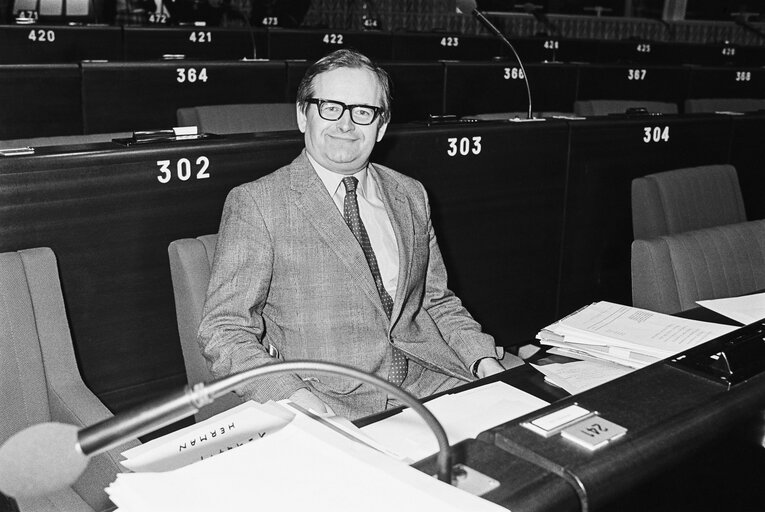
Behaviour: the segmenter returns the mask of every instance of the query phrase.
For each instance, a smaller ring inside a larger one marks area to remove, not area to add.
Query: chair
[[[266,103],[262,104],[240,104],[216,105],[181,108],[177,109],[177,121],[179,126],[197,126],[200,132],[222,134],[298,130],[295,103]]]
[[[743,112],[751,112],[761,110],[765,110],[765,98],[694,98],[690,99],[686,99],[684,103],[684,113],[710,113],[722,111]]]
[[[111,417],[111,413],[83,383],[77,365],[64,305],[55,256],[50,248],[36,248],[0,254],[0,321],[2,325],[3,339],[0,347],[0,445],[17,432],[35,424],[51,421],[86,426]],[[123,469],[118,463],[120,451],[139,444],[135,441],[111,451],[93,457],[83,475],[70,487],[49,496],[19,500],[19,507],[22,512],[59,510],[80,511],[99,511],[114,508],[104,490]]]
[[[644,108],[651,113],[678,114],[678,107],[675,103],[655,101],[629,100],[595,100],[580,100],[574,102],[574,113],[578,116],[603,116],[611,114],[624,114],[630,108]]]
[[[644,239],[720,225],[742,222],[747,220],[742,194],[736,170],[732,165],[710,165],[673,170],[649,175],[633,180],[631,193],[633,232],[635,239]]]
[[[695,301],[741,295],[765,289],[765,219],[692,231],[646,240],[635,240],[632,244],[632,298],[634,306],[664,313],[672,314],[695,307]]]
[[[213,378],[198,342],[197,333],[201,320],[217,238],[217,233],[193,238],[187,238],[176,240],[170,243],[168,250],[176,309],[176,314],[187,378],[190,384],[211,380]],[[196,420],[201,421],[243,402],[235,393],[229,393],[199,411],[195,416]]]

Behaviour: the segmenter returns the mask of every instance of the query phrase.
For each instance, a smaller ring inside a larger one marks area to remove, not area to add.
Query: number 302
[[[190,160],[186,158],[180,158],[176,163],[176,175],[179,180],[184,181],[191,179],[192,175],[192,166]],[[161,160],[156,162],[160,173],[157,177],[158,181],[163,184],[170,182],[173,176],[171,168],[171,160]],[[195,179],[202,179],[211,178],[208,170],[210,162],[207,156],[200,156],[195,161],[197,168]]]

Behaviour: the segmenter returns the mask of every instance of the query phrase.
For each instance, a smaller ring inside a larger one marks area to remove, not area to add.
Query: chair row
[[[162,62],[122,63],[86,62],[66,65],[0,66],[0,139],[9,139],[122,132],[168,128],[176,124],[176,109],[219,104],[291,103],[295,101],[297,86],[309,63],[302,61],[238,62],[206,61],[166,61]],[[522,70],[511,62],[384,62],[383,67],[390,73],[394,86],[393,123],[424,122],[431,115],[450,114],[460,116],[497,112],[525,112],[529,105],[524,78],[528,77],[534,111],[571,113],[576,101],[609,100],[669,103],[681,106],[687,100],[724,98],[765,99],[765,68],[742,69],[671,66],[636,67],[627,65],[547,64],[529,64]]]
[[[377,60],[491,60],[495,58],[512,58],[512,53],[496,37],[443,32],[425,33],[316,29],[257,28],[252,30],[212,27],[130,27],[39,25],[0,25],[0,64],[71,63],[84,60],[133,61],[162,58],[167,55],[182,56],[191,59],[316,59],[334,49],[346,47],[356,48]],[[765,64],[765,46],[738,46],[727,43],[696,44],[635,40],[571,39],[556,37],[513,38],[517,52],[525,62],[575,62],[759,66]]]

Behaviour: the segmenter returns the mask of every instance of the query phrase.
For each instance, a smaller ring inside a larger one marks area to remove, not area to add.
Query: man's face
[[[370,125],[357,125],[351,120],[350,111],[346,110],[340,119],[333,121],[328,121],[321,118],[318,112],[318,105],[308,104],[304,114],[298,106],[297,119],[299,128],[305,135],[305,143],[308,153],[322,166],[333,172],[348,175],[356,173],[367,165],[372,150],[376,142],[381,140],[387,128],[387,123],[382,124],[379,117]],[[339,68],[317,75],[314,79],[314,98],[338,101],[348,105],[360,104],[381,107],[381,89],[374,74],[370,71],[362,68]]]

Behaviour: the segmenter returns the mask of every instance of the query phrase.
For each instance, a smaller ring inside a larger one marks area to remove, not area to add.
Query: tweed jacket
[[[304,152],[290,164],[258,180],[234,188],[226,199],[199,337],[200,344],[216,378],[273,361],[263,344],[276,348],[283,360],[307,359],[337,362],[385,377],[390,363],[390,343],[403,350],[411,361],[430,370],[468,381],[475,379],[467,368],[479,358],[496,356],[494,339],[485,334],[447,286],[447,274],[431,223],[427,195],[420,182],[380,165],[370,164],[368,172],[376,179],[400,249],[398,283],[391,319],[387,317],[362,250]],[[261,401],[284,399],[301,387],[307,387],[339,414],[354,418],[385,409],[386,394],[371,386],[339,376],[301,372],[256,380],[238,391],[246,398]],[[416,384],[409,391],[417,394]]]

